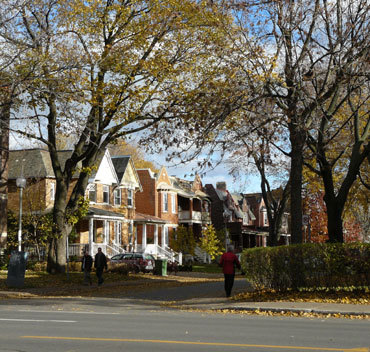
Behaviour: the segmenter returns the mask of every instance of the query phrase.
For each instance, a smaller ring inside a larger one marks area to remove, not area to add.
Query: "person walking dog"
[[[98,279],[98,286],[101,286],[104,281],[103,276],[102,277],[104,269],[108,270],[107,269],[107,260],[105,254],[103,253],[101,248],[99,246],[97,254],[95,255],[95,259],[94,266],[96,270],[96,274]]]
[[[230,297],[232,289],[234,282],[235,272],[235,268],[236,266],[239,270],[241,267],[240,263],[237,257],[233,252],[234,249],[233,246],[229,246],[227,252],[222,255],[220,261],[219,265],[222,266],[224,275],[224,286],[226,294],[226,297]]]
[[[81,268],[84,273],[84,285],[88,285],[88,284],[92,285],[91,272],[93,263],[93,259],[92,258],[88,253],[87,251],[84,251],[84,255],[82,259],[82,263]]]

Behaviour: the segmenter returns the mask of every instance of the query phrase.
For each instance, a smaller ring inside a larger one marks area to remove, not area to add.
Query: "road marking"
[[[62,320],[48,320],[30,319],[12,319],[0,318],[0,321],[9,321],[26,322],[48,322],[65,323],[75,323],[78,321]]]
[[[87,314],[106,315],[120,315],[120,313],[112,313],[96,312],[78,311],[58,311],[60,310],[54,311],[48,311],[30,310],[18,310],[18,312],[22,312],[39,313],[61,313],[80,314]]]
[[[330,351],[353,352],[369,352],[369,348],[355,348],[351,349],[341,348],[329,348],[317,347],[295,346],[264,345],[252,344],[219,343],[217,342],[203,342],[187,341],[165,340],[137,339],[126,339],[104,338],[95,338],[73,337],[63,337],[41,336],[21,336],[21,338],[30,339],[41,339],[64,340],[94,341],[115,342],[140,342],[147,343],[170,344],[197,345],[206,346],[213,346],[236,347],[249,347],[271,349],[296,349],[300,350],[323,351]]]

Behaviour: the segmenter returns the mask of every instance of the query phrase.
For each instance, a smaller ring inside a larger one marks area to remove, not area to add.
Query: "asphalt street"
[[[76,298],[0,300],[0,352],[19,351],[35,352],[52,351],[90,351],[128,351],[132,352],[145,351],[201,351],[222,351],[226,352],[243,351],[340,351],[364,352],[369,351],[370,341],[370,320],[299,318],[212,313],[171,309],[159,304],[166,301],[206,297],[215,298],[223,296],[222,282],[190,285],[186,288],[176,287],[133,292],[118,298]],[[245,289],[245,280],[236,280],[234,291]]]

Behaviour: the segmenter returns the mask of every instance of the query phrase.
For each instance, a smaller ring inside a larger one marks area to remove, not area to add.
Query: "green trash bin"
[[[167,260],[165,259],[156,259],[155,261],[155,265],[154,274],[156,275],[163,276],[167,276]]]

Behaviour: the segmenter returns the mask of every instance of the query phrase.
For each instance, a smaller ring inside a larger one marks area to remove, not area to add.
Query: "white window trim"
[[[128,208],[132,208],[133,207],[134,193],[132,189],[127,189],[127,206]],[[131,204],[129,204],[129,200],[131,200]]]
[[[176,212],[176,194],[171,194],[171,201],[172,213],[175,214]]]
[[[97,199],[97,193],[96,195],[97,189],[96,184],[92,183],[88,185],[87,190],[88,193],[87,196],[91,204],[92,203],[96,203]],[[93,190],[95,191],[95,199],[94,201],[90,200],[90,191]]]
[[[164,191],[162,199],[163,201],[163,212],[166,213],[168,212],[168,194],[169,193],[165,192]]]
[[[107,185],[103,185],[103,202],[104,204],[108,204],[110,203],[109,190],[109,186]],[[104,199],[104,194],[107,193],[108,195],[108,202],[105,202]]]
[[[121,189],[117,188],[119,189],[115,189],[113,193],[114,201],[114,205],[117,205],[115,206],[119,205],[119,207],[122,203],[122,194]],[[116,196],[117,192],[119,192],[119,197]],[[116,201],[117,198],[119,198],[119,203],[117,202]]]
[[[55,184],[56,183],[52,182],[50,184],[50,200],[53,201],[55,200]]]

